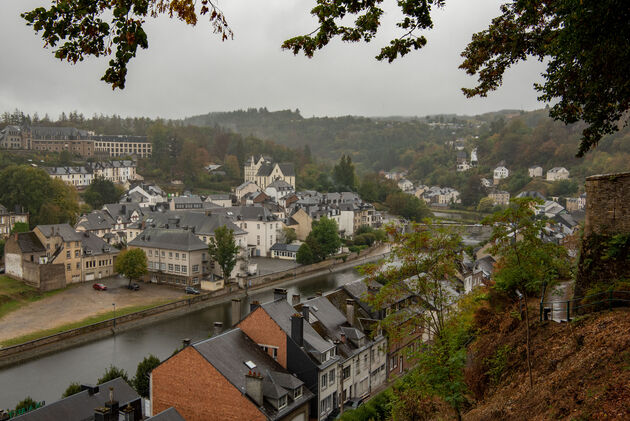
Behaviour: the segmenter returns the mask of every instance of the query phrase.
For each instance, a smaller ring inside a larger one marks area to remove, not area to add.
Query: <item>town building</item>
[[[300,245],[298,244],[291,244],[275,243],[271,248],[271,257],[280,259],[289,260],[296,260],[298,249],[299,251]]]
[[[14,212],[10,212],[4,205],[0,205],[0,239],[8,236],[16,223],[22,223],[29,224],[29,214],[22,209],[18,209]]]
[[[271,248],[277,241],[278,232],[284,227],[284,223],[277,218],[273,213],[263,206],[238,206],[222,208],[216,208],[209,211],[213,214],[221,214],[227,216],[234,224],[247,233],[247,242],[248,254],[251,256],[264,256],[269,257],[271,254]]]
[[[256,184],[260,189],[264,189],[274,181],[279,179],[284,181],[290,185],[295,189],[296,182],[294,165],[291,163],[275,163],[271,158],[263,156],[256,158],[253,156],[244,164],[244,182],[250,181]]]
[[[120,250],[113,247],[98,237],[87,232],[80,233],[67,224],[56,224],[52,225],[37,225],[33,231],[46,250],[46,256],[50,263],[60,263],[64,265],[67,284],[89,281],[114,275],[115,260]]]
[[[172,211],[179,210],[177,211],[186,210],[202,210],[204,207],[204,202],[199,195],[183,195],[181,196],[175,196],[170,198],[168,203],[169,205],[169,209]]]
[[[141,420],[152,421],[185,421],[173,407],[167,408],[162,412],[153,416],[144,417],[142,399],[138,394],[129,384],[119,377],[96,386],[88,385],[81,385],[81,391],[72,395],[57,401],[43,405],[33,410],[17,416],[9,415],[11,420],[28,421],[57,420],[72,421],[86,421],[90,420],[101,421],[137,421]],[[4,419],[2,414],[0,410],[0,419]]]
[[[303,382],[306,388],[317,397],[311,400],[309,418],[323,421],[339,406],[338,369],[340,358],[337,354],[337,344],[323,338],[309,323],[310,315],[306,313],[308,307],[304,308],[302,314],[298,313],[286,300],[286,291],[275,296],[275,301],[260,305],[253,303],[251,312],[236,325],[284,368]]]
[[[139,184],[130,188],[120,199],[119,203],[136,203],[143,208],[156,206],[156,205],[167,202],[167,197],[164,191],[158,186],[154,184]]]
[[[400,180],[399,180],[397,184],[399,188],[403,191],[408,192],[413,190],[414,186],[412,182],[404,178]]]
[[[79,188],[84,188],[88,186],[92,183],[94,177],[93,173],[83,166],[77,167],[47,167],[45,169],[51,178],[58,179],[69,185]]]
[[[93,174],[93,178],[101,178],[115,183],[122,184],[135,180],[137,176],[136,170],[137,162],[130,160],[122,160],[118,161],[101,161],[88,164],[88,168]]]
[[[269,184],[264,190],[265,194],[275,201],[277,203],[284,197],[295,193],[295,188],[284,180],[278,179]]]
[[[499,166],[494,169],[493,174],[493,180],[495,185],[499,183],[499,181],[508,177],[509,175],[509,170],[504,166]]]
[[[547,171],[546,177],[547,181],[552,181],[567,180],[569,177],[569,172],[566,168],[562,167],[555,167]]]
[[[237,201],[241,201],[242,197],[250,193],[259,192],[261,191],[257,184],[252,181],[246,181],[235,188],[234,193],[236,197]]]
[[[208,196],[207,196],[204,202],[208,202],[216,205],[220,207],[228,207],[232,206],[232,199],[231,199],[229,194],[212,194]]]
[[[153,412],[161,411],[173,406],[187,421],[242,420],[305,421],[309,419],[309,404],[313,399],[313,394],[299,378],[290,374],[285,367],[271,356],[270,350],[250,339],[243,330],[237,328],[219,334],[203,341],[187,346],[154,369],[150,373],[151,392],[150,399]]]
[[[152,143],[144,136],[110,135],[93,135],[92,138],[94,141],[94,152],[98,155],[104,155],[112,157],[118,157],[133,156],[141,158],[149,158],[152,154]]]
[[[528,171],[529,177],[535,178],[533,177],[542,177],[543,175],[543,169],[541,166],[535,165],[537,166],[532,166],[528,168]]]
[[[21,132],[23,139],[23,144],[30,145],[27,149],[50,152],[58,152],[67,151],[75,155],[87,158],[94,156],[94,143],[89,132],[71,127],[54,127],[32,126],[30,127],[22,127]]]
[[[492,200],[494,205],[501,205],[505,206],[509,205],[510,199],[510,193],[506,191],[499,190],[495,190],[495,191],[490,192],[488,197]]]
[[[468,293],[477,287],[487,285],[491,278],[491,276],[494,270],[495,259],[490,255],[485,256],[476,260],[473,265],[472,271],[464,279],[464,287],[465,293]]]
[[[148,228],[127,244],[130,249],[138,248],[144,250],[147,260],[148,274],[144,276],[145,281],[168,284],[182,287],[199,285],[203,277],[208,275],[207,265],[209,258],[207,244],[198,239],[191,230],[181,229]]]

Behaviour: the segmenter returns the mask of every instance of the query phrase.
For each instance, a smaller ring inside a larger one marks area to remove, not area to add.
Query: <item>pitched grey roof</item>
[[[171,407],[151,417],[144,419],[147,421],[186,421],[179,413],[175,408]]]
[[[68,224],[53,224],[51,225],[38,225],[37,227],[42,233],[46,238],[50,238],[55,235],[61,236],[64,242],[75,241],[81,241],[81,234]]]
[[[271,221],[277,220],[277,217],[271,212],[263,206],[236,206],[232,207],[229,207],[213,209],[211,212],[214,214],[224,214],[229,217],[239,220],[248,220]]]
[[[106,254],[118,254],[119,250],[111,246],[97,236],[86,231],[82,234],[81,239],[83,253],[87,255],[94,255],[96,256]]]
[[[123,223],[129,223],[132,213],[135,211],[142,215],[142,209],[138,203],[132,203],[123,203],[105,204],[102,209],[105,211],[115,220],[119,217],[123,218],[122,219]]]
[[[293,190],[293,189],[292,185],[281,179],[276,179],[266,187],[272,187],[278,190]]]
[[[279,163],[278,165],[284,176],[295,176],[295,171],[293,163]]]
[[[523,197],[535,198],[545,200],[545,198],[540,192],[536,191],[524,191],[515,196],[518,198],[525,198]]]
[[[288,393],[285,387],[294,386],[293,388],[303,385],[302,381],[292,376],[237,327],[211,338],[192,345],[198,352],[241,392],[245,393],[246,376],[251,370],[264,376],[263,383],[263,396],[267,399],[275,399]],[[294,401],[289,399],[286,407],[278,411],[266,402],[260,409],[268,417],[272,419],[280,418],[310,400],[313,394],[304,388],[302,397]],[[244,363],[251,361],[255,366],[252,370]],[[293,377],[290,382],[287,377]]]
[[[287,335],[291,336],[291,316],[297,312],[286,300],[279,300],[274,302],[266,303],[261,306],[265,311]],[[335,346],[321,337],[313,328],[310,324],[306,323],[305,322],[304,327],[303,335],[305,347],[315,351],[320,354],[325,352]]]
[[[81,217],[80,222],[76,225],[82,227],[86,230],[92,230],[111,229],[114,222],[107,212],[100,210],[95,210]]]
[[[206,215],[205,213],[197,212],[166,211],[164,212],[148,212],[145,216],[145,222],[150,225],[154,225],[158,228],[174,228],[180,228],[187,227],[198,235],[204,235],[213,236],[216,229],[222,226],[225,226],[233,231],[235,235],[246,234],[246,232],[233,223],[225,214],[214,214]]]
[[[173,250],[190,251],[205,250],[208,246],[200,240],[189,230],[175,229],[148,228],[131,241],[128,245],[138,247],[147,247]]]
[[[100,407],[104,407],[105,403],[109,401],[109,388],[113,386],[114,392],[114,398],[118,401],[121,408],[125,406],[129,403],[140,399],[140,396],[120,377],[97,386],[99,391],[90,395],[87,389],[55,402],[49,403],[42,407],[12,419],[14,420],[25,421],[55,421],[59,420],[70,421],[84,421],[93,420],[94,410]]]
[[[34,232],[30,231],[30,232],[17,233],[17,243],[23,253],[34,253],[45,252],[46,250]]]
[[[275,243],[271,248],[272,251],[276,250],[277,251],[283,251],[296,252],[299,250],[300,246],[299,244],[291,244]]]
[[[32,138],[36,140],[39,139],[86,139],[89,137],[89,133],[86,131],[77,129],[73,127],[57,127],[35,126],[31,126],[30,130]]]

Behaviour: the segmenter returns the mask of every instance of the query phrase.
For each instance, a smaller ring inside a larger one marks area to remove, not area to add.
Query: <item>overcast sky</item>
[[[336,41],[310,59],[280,49],[282,40],[308,32],[315,28],[315,22],[309,13],[315,0],[223,0],[220,4],[235,34],[234,41],[221,42],[203,18],[195,28],[167,18],[149,19],[146,28],[149,39],[149,49],[140,51],[129,67],[126,90],[113,90],[100,79],[106,68],[107,59],[92,59],[74,66],[56,59],[30,27],[19,16],[21,12],[50,3],[44,0],[1,0],[0,8],[0,112],[18,108],[28,113],[48,113],[54,119],[63,111],[77,110],[89,116],[95,113],[174,118],[219,111],[265,106],[270,110],[299,108],[303,116],[362,115],[366,116],[421,115],[444,113],[475,114],[509,108],[530,110],[542,107],[531,84],[539,80],[543,65],[535,61],[522,64],[509,71],[502,88],[485,99],[465,99],[459,88],[472,85],[475,80],[458,69],[460,54],[474,32],[484,29],[493,17],[499,14],[500,0],[448,0],[446,8],[434,13],[435,29],[425,32],[429,42],[426,47],[390,64],[376,61],[374,57],[395,33],[394,23],[397,15],[395,1],[385,1],[385,15],[381,34],[369,44],[350,44]]]

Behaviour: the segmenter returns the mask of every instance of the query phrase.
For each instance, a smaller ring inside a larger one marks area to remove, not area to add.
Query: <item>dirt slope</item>
[[[476,341],[469,347],[470,363],[466,371],[466,380],[474,395],[472,407],[464,414],[464,420],[548,420],[552,419],[573,420],[630,420],[630,313],[628,309],[602,312],[586,316],[569,324],[552,322],[538,323],[538,313],[531,314],[534,308],[530,308],[530,315],[534,318],[531,329],[532,343],[533,389],[529,385],[525,348],[525,324],[509,311],[498,317],[489,311],[477,315],[478,323],[482,330]]]

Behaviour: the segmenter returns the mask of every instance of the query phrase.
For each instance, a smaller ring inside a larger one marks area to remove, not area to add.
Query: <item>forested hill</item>
[[[341,154],[350,154],[360,171],[403,169],[409,170],[411,178],[430,184],[462,186],[465,174],[455,174],[455,150],[446,142],[461,138],[466,138],[465,150],[469,153],[474,147],[478,147],[480,168],[474,171],[481,177],[488,177],[493,167],[503,160],[513,173],[523,175],[529,166],[540,165],[546,170],[558,166],[567,167],[579,181],[589,174],[630,169],[630,131],[627,126],[614,135],[605,137],[597,148],[582,159],[575,158],[582,128],[580,123],[568,126],[552,120],[545,109],[528,112],[505,110],[474,116],[443,115],[418,118],[400,117],[369,118],[348,116],[303,118],[297,110],[271,112],[264,108],[206,114],[185,119],[184,124],[203,126],[220,126],[245,135],[251,135],[298,149],[308,145],[314,155],[330,162],[337,161]]]
[[[360,169],[370,171],[393,168],[401,165],[401,156],[408,150],[416,151],[425,146],[441,144],[455,137],[472,133],[474,126],[465,121],[452,118],[460,124],[445,124],[441,126],[429,126],[427,120],[402,118],[378,119],[351,116],[302,118],[298,110],[270,112],[263,108],[230,112],[214,113],[192,117],[184,120],[184,124],[203,126],[220,126],[237,132],[244,135],[250,135],[267,140],[271,140],[279,144],[296,148],[303,148],[307,144],[314,155],[329,161],[337,161],[342,153],[350,154],[354,162],[359,164]],[[405,164],[412,163],[406,159]],[[453,121],[449,117],[447,123]]]

